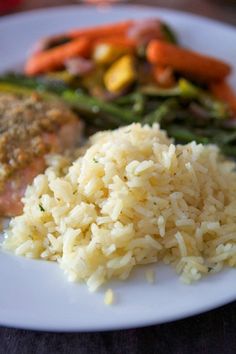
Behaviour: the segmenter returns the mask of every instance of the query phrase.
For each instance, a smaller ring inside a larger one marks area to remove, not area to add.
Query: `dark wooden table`
[[[131,354],[135,353],[146,354],[153,353],[162,354],[212,354],[236,354],[236,302],[201,315],[170,323],[146,328],[118,331],[95,333],[51,333],[21,330],[5,328],[0,328],[0,354],[55,354],[66,353],[71,354],[75,353],[84,354],[113,354]],[[217,19],[231,24],[236,25],[236,6],[229,1],[183,0],[136,0],[136,4],[154,5],[188,11]],[[23,4],[16,10],[21,11],[50,6],[54,6],[78,3],[78,1],[52,0],[25,0]],[[231,45],[236,45],[236,37],[235,42]]]
[[[236,301],[234,303],[195,317],[167,324],[139,329],[96,333],[48,333],[10,329],[4,328],[0,329],[0,354],[59,354],[64,353],[72,354],[76,353],[81,354],[175,354],[236,354]]]

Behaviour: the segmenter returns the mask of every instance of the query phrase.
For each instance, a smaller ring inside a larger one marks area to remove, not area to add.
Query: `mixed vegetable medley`
[[[41,39],[36,45],[25,65],[24,74],[8,73],[0,77],[0,92],[10,92],[22,95],[27,95],[37,90],[47,99],[53,99],[58,96],[63,100],[84,119],[89,132],[98,129],[110,129],[135,122],[139,122],[151,124],[157,121],[177,142],[184,143],[194,140],[203,144],[216,143],[226,155],[236,156],[236,97],[233,91],[226,81],[231,71],[230,66],[221,60],[203,55],[182,47],[178,42],[175,33],[166,23],[157,19],[147,19],[145,20],[132,20],[106,25],[73,30],[63,34]]]

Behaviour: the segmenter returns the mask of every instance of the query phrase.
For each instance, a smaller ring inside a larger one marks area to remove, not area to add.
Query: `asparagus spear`
[[[148,96],[168,98],[169,97],[177,97],[180,99],[184,99],[191,102],[191,101],[196,100],[204,108],[208,111],[210,117],[214,119],[225,119],[229,118],[229,110],[226,104],[216,99],[206,92],[186,79],[180,79],[178,85],[174,87],[169,89],[165,89],[154,86],[144,86],[139,91]]]
[[[180,78],[179,83],[180,96],[189,100],[197,100],[203,107],[207,109],[211,117],[217,119],[225,119],[229,118],[229,110],[226,104],[216,99],[209,94],[205,91],[185,79],[181,79]]]
[[[188,128],[175,125],[171,125],[167,127],[167,129],[168,135],[175,138],[177,142],[183,143],[187,143],[192,141],[196,141],[198,143],[206,144],[210,143],[210,140],[206,137],[196,134]]]
[[[24,87],[16,85],[0,82],[0,92],[5,93],[13,94],[23,96],[28,96],[32,94],[34,92],[38,92],[43,98],[47,100],[58,99],[58,96],[48,91],[43,91],[32,89],[28,87]]]
[[[113,102],[116,104],[123,106],[128,105],[126,106],[131,106],[133,112],[140,115],[143,114],[145,107],[145,103],[146,99],[144,95],[140,92],[133,92],[133,93],[123,96],[120,97],[114,100]]]
[[[9,73],[0,77],[0,83],[10,84],[13,85],[37,90],[38,91],[44,91],[46,90],[54,92],[58,94],[59,94],[63,91],[69,87],[65,81],[65,80],[60,79],[55,77],[55,76],[50,77],[50,75],[45,76],[31,77],[26,76],[22,74],[19,74]]]
[[[140,92],[145,95],[147,96],[154,97],[161,97],[166,98],[171,97],[180,96],[181,92],[178,85],[172,88],[165,89],[157,86],[155,85],[145,85],[140,88]]]
[[[175,33],[174,32],[171,28],[171,27],[167,25],[168,24],[162,22],[161,27],[163,33],[166,40],[171,43],[176,44],[178,44],[177,38]]]
[[[232,157],[236,157],[236,145],[223,145],[219,147],[221,148],[221,150],[223,153]]]
[[[121,108],[114,104],[105,102],[81,93],[77,93],[69,90],[65,90],[61,95],[62,99],[79,112],[87,112],[88,114],[96,116],[97,114],[104,115],[104,120],[107,118],[111,121],[117,126],[124,124],[129,124],[137,120],[133,113],[127,110]],[[106,126],[106,120],[103,125]]]
[[[121,108],[111,103],[106,103],[82,93],[76,92],[69,90],[64,90],[60,95],[56,95],[48,91],[39,91],[43,98],[48,99],[56,99],[61,98],[70,106],[76,110],[80,113],[86,115],[86,119],[87,118],[93,119],[95,124],[97,124],[99,120],[99,126],[103,121],[103,128],[107,128],[107,120],[113,127],[117,127],[123,124],[129,124],[136,120],[137,120],[132,112]],[[29,95],[37,90],[27,87],[0,82],[0,92],[4,92],[16,94],[21,95]]]
[[[175,99],[169,99],[165,101],[158,107],[158,108],[145,116],[142,123],[151,124],[156,123],[154,122],[160,123],[166,118],[170,115],[173,115],[179,107],[178,101]]]
[[[170,136],[174,137],[178,142],[185,143],[194,140],[200,143],[216,143],[221,149],[225,153],[232,156],[236,156],[236,147],[234,144],[236,140],[236,129],[229,130],[223,129],[221,121],[226,118],[227,112],[224,104],[214,99],[203,90],[192,84],[189,81],[181,79],[179,83],[178,87],[169,92],[169,96],[163,93],[169,90],[164,90],[154,93],[163,102],[156,108],[144,116],[143,123],[153,124],[155,122],[159,122],[163,128],[165,128]],[[141,114],[147,109],[148,103],[157,104],[152,97],[150,100],[148,95],[137,92],[119,98],[113,103],[108,103],[92,97],[80,92],[76,92],[61,86],[51,86],[47,81],[43,82],[36,78],[27,78],[23,76],[5,77],[0,78],[0,92],[5,92],[22,95],[28,95],[37,90],[46,99],[55,99],[62,98],[66,102],[80,114],[90,123],[102,129],[115,128],[125,124],[129,124],[135,121],[140,121]],[[187,124],[184,127],[173,123],[173,119],[178,119],[182,110],[184,114],[186,109],[182,105],[181,98],[190,102],[196,101],[199,102],[211,113],[213,118],[220,118],[214,120],[211,126],[207,125],[201,130],[194,126],[194,121],[190,120],[181,113],[182,120],[182,124]],[[132,105],[131,111],[124,107]],[[172,120],[168,120],[171,116]],[[147,106],[145,103],[147,99]]]

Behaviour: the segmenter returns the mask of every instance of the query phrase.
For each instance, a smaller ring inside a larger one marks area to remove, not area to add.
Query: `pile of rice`
[[[126,279],[136,265],[162,261],[173,266],[183,281],[188,283],[197,280],[206,274],[219,271],[225,266],[236,267],[236,182],[235,163],[223,159],[215,146],[204,146],[193,142],[189,144],[175,146],[157,124],[152,127],[134,124],[111,132],[97,133],[91,138],[87,147],[80,152],[81,156],[70,166],[64,158],[55,156],[51,158],[51,165],[44,174],[37,176],[32,185],[28,187],[24,200],[24,214],[12,219],[3,247],[19,255],[58,262],[70,281],[86,281],[91,291],[95,290],[110,278]]]

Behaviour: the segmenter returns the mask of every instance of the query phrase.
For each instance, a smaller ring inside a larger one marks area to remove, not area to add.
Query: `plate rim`
[[[14,321],[14,325],[12,321],[0,321],[0,327],[5,327],[13,329],[28,330],[40,332],[61,333],[80,333],[109,332],[122,330],[137,329],[147,327],[156,326],[169,323],[176,322],[197,316],[205,314],[213,310],[216,310],[228,305],[233,304],[236,300],[236,296],[230,297],[222,301],[215,303],[211,306],[207,305],[202,306],[201,309],[194,309],[191,311],[186,311],[186,313],[173,316],[168,316],[164,321],[156,319],[149,320],[134,320],[129,322],[125,324],[119,325],[114,324],[112,325],[95,326],[91,327],[90,325],[80,327],[79,324],[70,326],[63,327],[63,325],[58,324],[57,326],[53,325],[46,325],[28,324],[24,325],[21,321]],[[118,307],[119,305],[113,305]]]

